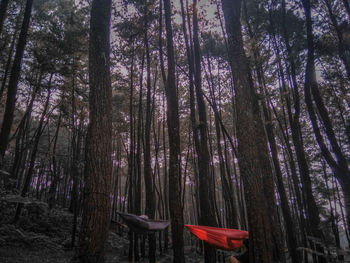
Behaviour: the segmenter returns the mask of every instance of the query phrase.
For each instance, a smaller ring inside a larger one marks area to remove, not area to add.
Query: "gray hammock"
[[[134,214],[125,213],[119,212],[116,213],[122,218],[125,223],[130,229],[131,230],[138,233],[151,233],[156,231],[160,231],[165,229],[170,225],[170,221],[168,220],[157,220],[149,219],[145,216],[138,216]]]

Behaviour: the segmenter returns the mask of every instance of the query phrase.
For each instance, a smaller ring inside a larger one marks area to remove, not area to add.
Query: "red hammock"
[[[214,247],[224,250],[234,250],[239,248],[243,245],[243,240],[248,238],[249,236],[248,232],[243,230],[231,229],[220,228],[205,226],[185,225],[189,230],[201,240],[204,241]]]

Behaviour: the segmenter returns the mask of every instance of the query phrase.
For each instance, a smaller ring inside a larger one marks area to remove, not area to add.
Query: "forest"
[[[0,0],[0,263],[49,262],[110,263],[115,262],[186,263],[243,262],[264,263],[300,263],[350,262],[350,0]]]

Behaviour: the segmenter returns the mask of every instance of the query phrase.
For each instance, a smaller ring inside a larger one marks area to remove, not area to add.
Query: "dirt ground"
[[[47,203],[39,202],[32,202],[25,204],[20,217],[16,224],[12,223],[16,208],[16,203],[6,201],[2,198],[0,193],[0,263],[42,263],[46,262],[55,263],[74,262],[75,251],[71,247],[71,239],[73,216],[66,208],[48,209]],[[129,242],[127,233],[118,233],[110,231],[107,244],[106,255],[106,263],[129,263],[127,259]],[[198,263],[203,262],[203,257],[201,253],[192,246],[199,241],[189,232],[185,234],[185,257],[186,263]],[[157,263],[161,263],[172,262],[172,251],[170,242],[168,251],[164,251],[160,254],[158,248],[156,253]],[[219,252],[220,262],[228,262],[228,258],[229,254],[223,254],[223,252]],[[147,241],[146,243],[146,257],[139,262],[148,262],[147,255]],[[77,230],[76,242],[77,244],[79,228]],[[78,227],[80,224],[80,219],[78,219]]]
[[[32,203],[25,206],[19,221],[15,224],[11,223],[15,211],[16,205],[9,203],[0,201],[0,263],[44,263],[44,262],[57,263],[71,262],[75,254],[71,248],[71,236],[73,215],[66,209],[55,209],[49,210],[46,203]],[[126,234],[120,235],[110,231],[108,240],[106,258],[106,263],[127,263],[128,240]],[[187,246],[185,249],[186,263],[198,263],[202,261],[202,255],[196,252],[193,247]],[[168,262],[172,262],[172,250],[170,249],[160,254],[157,250],[157,262],[163,263]],[[148,262],[148,259],[143,259],[139,262]]]
[[[55,247],[53,242],[48,246],[43,245],[42,247],[38,247],[35,243],[31,244],[24,242],[19,242],[16,244],[4,244],[0,248],[0,263],[43,263],[47,262],[54,263],[60,263],[71,262],[74,257],[74,251],[66,249],[64,244],[57,244]],[[106,263],[127,263],[127,251],[128,241],[125,239],[113,233],[110,233],[109,237],[107,253],[106,254]],[[193,263],[202,261],[202,256],[194,251],[191,247],[186,247],[185,251],[186,255],[186,262]],[[163,252],[162,255],[157,254],[157,262],[163,263],[168,262],[172,262],[172,251],[168,250],[167,252]],[[148,262],[148,259],[143,259],[139,262]]]

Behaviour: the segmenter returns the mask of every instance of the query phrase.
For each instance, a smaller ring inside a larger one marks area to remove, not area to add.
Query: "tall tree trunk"
[[[164,164],[163,173],[163,185],[164,207],[164,218],[169,220],[169,200],[168,196],[169,192],[168,183],[168,175],[167,158],[166,135],[165,128],[166,124],[165,107],[166,109],[165,102],[165,96],[163,93],[162,98],[162,109],[163,113],[162,120],[162,131],[163,153],[163,160]],[[161,0],[159,2],[159,34],[158,38],[159,48],[159,55],[161,74],[163,83],[166,83],[166,76],[164,63],[163,48],[162,34],[163,28],[163,14],[162,16],[163,8],[163,1]],[[165,252],[168,248],[169,236],[168,227],[164,231],[164,248]]]
[[[236,1],[222,0],[222,5],[228,37],[229,57],[234,78],[234,85],[236,93],[237,124],[238,155],[238,159],[241,175],[243,179],[247,209],[249,230],[250,234],[249,243],[250,262],[273,262],[273,256],[274,248],[272,232],[272,223],[269,214],[269,206],[275,206],[274,202],[269,204],[264,192],[264,184],[263,177],[270,175],[264,174],[266,171],[265,166],[269,164],[263,164],[264,158],[256,151],[257,145],[261,152],[261,145],[265,139],[261,138],[262,135],[258,126],[262,124],[260,115],[259,104],[255,92],[253,82],[248,63],[244,50],[240,19],[241,15],[241,0]]]
[[[258,147],[260,155],[261,161],[261,166],[263,169],[263,179],[265,195],[268,203],[272,204],[276,204],[276,198],[275,194],[274,185],[273,173],[272,168],[270,164],[270,156],[268,146],[268,142],[266,136],[266,132],[270,132],[274,129],[265,132],[270,124],[272,122],[265,123],[265,129],[264,131],[263,124],[260,118],[257,119],[262,123],[257,126],[258,132],[260,136]],[[270,219],[272,223],[272,230],[274,242],[274,251],[275,259],[280,259],[285,262],[284,254],[282,253],[283,239],[282,235],[281,230],[280,222],[276,206],[270,205],[269,208],[269,213]],[[261,57],[260,52],[256,45],[257,40],[254,34],[251,24],[249,23],[247,6],[246,5],[246,1],[243,1],[243,7],[244,15],[247,25],[248,33],[252,41],[252,50],[254,62],[256,70],[256,74],[259,85],[261,88],[265,86],[265,80],[262,67],[262,63],[258,60]],[[266,104],[262,100],[262,109],[265,116],[267,111]]]
[[[200,225],[217,226],[215,212],[215,208],[212,201],[216,199],[215,198],[211,189],[214,185],[210,183],[212,181],[209,167],[210,159],[208,145],[208,131],[207,124],[206,107],[203,96],[201,73],[201,59],[199,37],[198,35],[197,0],[194,0],[193,5],[193,27],[194,59],[194,80],[198,110],[198,115],[199,119],[198,128],[200,136],[199,144],[198,161],[199,183],[200,211]],[[214,248],[205,243],[204,246],[205,252],[204,250],[205,263],[211,263],[216,261],[216,252]]]
[[[184,255],[184,248],[183,231],[184,225],[183,216],[183,212],[181,204],[181,189],[180,180],[181,176],[180,159],[180,132],[178,96],[175,81],[175,59],[173,39],[173,34],[171,22],[171,7],[170,0],[164,0],[165,17],[165,21],[167,41],[168,67],[168,76],[165,85],[165,89],[167,100],[167,115],[168,133],[170,158],[169,163],[169,203],[170,213],[174,255],[173,260],[174,263],[181,263],[185,262]]]
[[[262,101],[262,109],[265,121],[265,127],[274,166],[275,176],[277,180],[277,187],[280,197],[283,216],[285,220],[287,236],[287,242],[293,262],[298,262],[298,260],[296,248],[297,246],[295,234],[295,229],[292,218],[290,210],[286,193],[283,182],[282,173],[278,157],[277,147],[276,142],[275,133],[271,116],[271,111],[267,100]],[[246,2],[244,2],[244,12],[250,38],[252,39],[252,43],[253,55],[255,67],[256,74],[260,89],[260,92],[262,95],[267,97],[265,93],[266,86],[264,73],[261,62],[259,62],[259,58],[261,57],[260,52],[256,45],[256,41],[255,36],[253,32],[251,24],[249,23],[248,12]],[[274,230],[276,234],[273,236],[277,236],[276,243],[279,243],[279,247],[277,247],[277,250],[281,250],[282,242],[281,235],[277,232],[280,230],[275,227]],[[271,166],[267,166],[266,174],[272,174]],[[268,151],[265,147],[261,151],[267,153]],[[268,158],[269,157],[265,156],[265,163],[268,163]],[[272,198],[272,202],[276,202],[273,196]],[[276,222],[277,218],[271,218]],[[265,142],[262,146],[265,146]],[[271,211],[272,214],[275,211]],[[270,186],[272,191],[272,186]]]
[[[146,96],[146,114],[145,118],[144,139],[144,178],[146,190],[146,202],[145,213],[149,218],[154,219],[155,213],[155,188],[154,181],[152,177],[151,156],[151,132],[152,112],[151,105],[152,103],[151,98],[152,94],[151,83],[151,62],[149,46],[148,39],[148,15],[148,11],[146,6],[145,14],[146,18],[145,27],[145,39],[144,39],[146,50],[146,87],[147,91]],[[148,235],[149,245],[149,255],[148,253],[150,263],[155,263],[156,242],[154,234]]]
[[[8,87],[6,105],[1,129],[0,134],[0,167],[2,166],[2,162],[8,145],[8,141],[13,121],[16,100],[17,88],[21,70],[22,59],[27,40],[27,36],[31,14],[33,0],[27,0],[24,15],[22,26],[17,45],[16,52],[14,60],[11,71]]]
[[[90,111],[89,118],[90,120],[86,140],[85,167],[85,179],[83,213],[78,254],[80,262],[104,262],[105,249],[110,221],[110,212],[111,208],[110,195],[112,183],[112,98],[110,70],[110,34],[111,0],[93,0],[91,9],[90,28],[89,51],[89,74],[90,92],[89,99]]]
[[[128,212],[133,213],[139,214],[134,210],[137,205],[137,201],[135,200],[134,193],[136,194],[135,188],[136,184],[135,161],[135,145],[134,141],[135,137],[134,126],[133,105],[134,89],[134,65],[135,53],[134,46],[134,42],[131,38],[132,44],[130,72],[130,85],[129,108],[130,132],[130,142],[128,164],[128,169],[129,179],[131,183],[129,184],[128,205]],[[135,256],[135,261],[138,261],[139,259],[137,234],[130,231],[129,234],[130,241],[129,246],[129,261],[133,261],[133,256]]]

